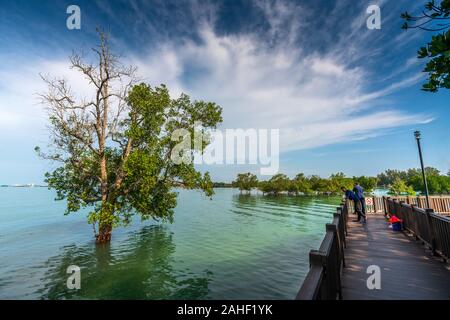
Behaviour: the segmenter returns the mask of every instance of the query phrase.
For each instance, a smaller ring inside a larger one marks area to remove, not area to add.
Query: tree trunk
[[[109,224],[103,224],[101,225],[100,225],[98,234],[96,236],[96,243],[100,244],[109,243],[111,239],[112,230],[112,226]]]

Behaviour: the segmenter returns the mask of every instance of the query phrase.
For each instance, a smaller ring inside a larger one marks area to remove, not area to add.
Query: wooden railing
[[[332,223],[326,225],[326,234],[318,250],[311,250],[309,254],[310,269],[296,297],[299,300],[331,300],[342,299],[341,273],[345,263],[344,248],[346,247],[347,225],[349,214],[353,212],[354,205],[352,201],[347,201],[339,207],[334,215]],[[403,226],[415,236],[429,246],[432,251],[447,261],[450,257],[450,218],[434,213],[432,209],[419,208],[416,204],[410,204],[388,197],[372,197],[373,204],[367,205],[367,213],[381,213],[395,215],[403,220]]]
[[[450,219],[441,214],[436,214],[433,209],[426,209],[420,208],[415,204],[409,204],[396,198],[394,199],[388,197],[384,199],[387,212],[391,215],[395,215],[403,221],[403,227],[414,235],[416,239],[420,239],[425,244],[436,254],[441,256],[445,261],[450,258]]]
[[[369,213],[382,213],[385,211],[384,207],[383,198],[381,197],[371,196],[367,196],[365,197],[366,205],[366,212]],[[349,213],[354,213],[354,205],[353,201],[349,200]]]
[[[439,213],[445,215],[450,215],[450,196],[430,196],[429,199],[430,203],[430,207],[435,213]],[[385,212],[384,203],[383,197],[371,196],[366,196],[366,209],[367,213],[380,213]],[[424,209],[427,208],[426,201],[426,197],[422,196],[417,197],[413,196],[394,196],[390,199],[397,199],[398,201],[402,201],[408,204],[412,204]],[[353,213],[354,209],[353,201],[350,201],[349,212]]]
[[[346,203],[337,208],[337,212],[334,215],[332,223],[326,225],[326,234],[320,246],[319,250],[311,250],[309,254],[310,269],[296,298],[299,300],[331,300],[342,299],[341,273],[342,269],[345,265],[344,248],[346,245],[347,223],[348,217],[348,204]]]
[[[450,212],[450,196],[430,196],[429,198],[430,204],[430,208],[434,210],[434,212],[445,214]],[[390,198],[399,200],[397,201],[402,201],[408,204],[412,204],[417,206],[420,208],[427,208],[426,201],[426,197],[422,196],[417,197],[415,196],[396,196]]]

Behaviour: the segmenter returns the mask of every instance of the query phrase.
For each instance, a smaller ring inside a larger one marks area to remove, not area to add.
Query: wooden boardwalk
[[[382,214],[368,215],[368,221],[366,225],[349,221],[348,226],[347,247],[345,251],[346,266],[343,270],[341,279],[343,292],[343,300],[366,300],[381,299],[385,300],[400,299],[450,299],[450,265],[442,260],[432,256],[431,252],[424,247],[421,242],[401,232],[395,232],[389,229]],[[381,290],[369,290],[365,282],[369,276],[366,271],[369,265],[378,265],[381,270]]]

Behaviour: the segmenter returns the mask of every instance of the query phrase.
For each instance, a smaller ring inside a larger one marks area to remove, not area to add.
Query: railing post
[[[338,236],[339,245],[341,253],[343,267],[345,267],[344,248],[346,248],[346,242],[345,231],[342,214],[340,208],[337,208],[337,212],[336,212],[333,217],[338,219],[337,238]]]
[[[390,213],[398,217],[398,199],[393,199],[393,209],[392,211],[394,212]]]
[[[342,212],[344,216],[345,220],[345,228],[346,236],[348,236],[348,221],[349,217],[348,206],[347,204],[343,204],[345,205],[341,206],[343,211]]]
[[[412,204],[411,196],[409,194],[407,197],[407,204]]]
[[[329,278],[327,279],[331,297],[335,300],[336,298],[336,292],[338,295],[339,300],[342,300],[342,289],[340,276],[341,272],[341,265],[344,259],[344,255],[343,249],[341,246],[339,232],[336,224],[330,223],[332,224],[326,224],[326,232],[331,232],[333,235],[333,237],[330,255],[327,258],[332,260],[332,265],[327,263],[325,269]],[[335,258],[333,254],[333,248],[338,252],[335,252],[336,256]],[[333,288],[334,286],[337,292],[332,291]]]
[[[325,296],[326,298],[327,292],[322,291],[323,287],[322,284],[324,269],[324,254],[316,250],[310,250],[309,255],[310,270],[307,275],[296,297],[297,300],[321,300]],[[317,270],[313,277],[311,270]]]
[[[389,197],[385,198],[387,197],[383,196],[383,204],[384,214],[386,217],[388,213],[387,209],[387,205],[386,205],[388,200],[390,199]]]
[[[323,261],[322,257],[323,257],[318,250],[310,250],[309,257],[310,263],[310,267],[314,265],[319,266],[319,265],[321,266],[323,265]]]
[[[416,205],[412,204],[408,206],[409,212],[408,210],[405,214],[403,219],[404,227],[408,231],[413,235],[416,241],[422,236],[420,233],[420,219],[418,218],[418,214],[415,210]]]
[[[372,197],[373,201],[374,212],[376,215],[377,211],[377,198],[374,196]]]
[[[341,224],[342,222],[343,235],[343,239],[340,239],[344,242],[343,243],[345,249],[347,247],[346,243],[347,227],[347,222],[341,207],[337,207],[336,212],[334,215],[335,218],[337,216],[341,218],[339,220]]]
[[[414,204],[412,204],[411,206],[410,204],[411,210],[410,215],[411,213],[411,219],[409,219],[407,224],[406,227],[407,228],[408,228],[410,232],[414,233],[415,232],[414,229],[413,231],[414,227],[410,221],[411,220],[415,221],[416,220],[415,218],[417,214],[416,213],[416,209],[419,209],[418,205]]]
[[[425,209],[425,211],[427,218],[428,229],[430,240],[430,244],[433,256],[437,256],[436,247],[436,238],[435,229],[434,231],[431,215],[431,213],[435,213],[433,209]]]
[[[406,222],[409,218],[404,211],[405,211],[404,208],[405,201],[402,200],[397,202],[398,204],[398,208],[396,211],[396,216],[402,220],[402,228],[405,228],[405,220]]]

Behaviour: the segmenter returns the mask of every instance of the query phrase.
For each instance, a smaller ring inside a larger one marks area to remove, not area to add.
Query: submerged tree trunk
[[[96,234],[96,243],[99,244],[109,243],[111,241],[111,237],[113,226],[112,224],[113,212],[108,209],[110,204],[106,202],[106,201],[102,203],[102,210],[100,213],[98,234]]]
[[[112,226],[109,224],[103,224],[99,227],[99,231],[97,235],[96,236],[96,243],[100,244],[109,243],[111,239],[112,230]]]

